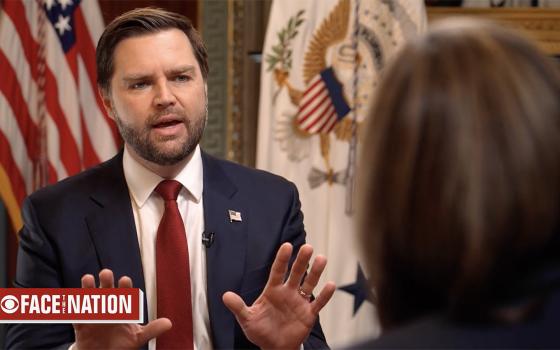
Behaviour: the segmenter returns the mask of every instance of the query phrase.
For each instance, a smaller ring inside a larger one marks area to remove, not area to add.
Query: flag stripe
[[[329,133],[334,127],[336,122],[346,116],[350,109],[343,95],[342,86],[335,76],[331,66],[318,74],[312,79],[310,85],[305,91],[299,107],[298,114],[296,119],[300,128],[310,134],[319,133]]]
[[[46,74],[48,82],[52,77],[52,81],[56,82],[56,86],[47,87],[46,90],[53,93],[58,92],[57,97],[61,110],[53,115],[61,116],[56,123],[60,128],[61,123],[65,123],[70,130],[72,138],[74,139],[77,158],[76,166],[67,167],[68,173],[71,175],[79,171],[82,167],[80,156],[82,153],[82,139],[79,101],[78,97],[77,80],[78,71],[77,64],[77,51],[75,46],[65,54],[60,47],[55,47],[51,44],[47,50],[47,67]],[[54,27],[47,24],[46,33],[46,41],[60,45],[60,41]],[[34,2],[25,2],[25,6],[28,8],[27,15],[31,16],[33,12],[30,8],[34,6]],[[65,132],[62,136],[62,148],[66,143],[73,142],[65,137],[69,135]],[[66,96],[71,96],[76,98],[63,98]],[[52,73],[56,71],[56,78]],[[28,22],[33,19],[28,17]],[[89,109],[95,106],[88,106]]]
[[[51,183],[56,181],[59,179],[65,178],[68,174],[60,158],[60,140],[59,131],[52,117],[47,113],[46,133],[47,135],[47,154],[49,161],[54,167],[50,170],[52,173],[49,177],[49,182]],[[50,176],[55,176],[54,179],[51,180]]]
[[[79,117],[80,110],[78,102],[76,86],[71,72],[61,51],[57,53],[52,52],[56,50],[48,50],[47,58],[46,81],[46,85],[45,90],[49,92],[47,95],[47,107],[55,119],[58,127],[61,131],[61,147],[72,147],[72,164],[65,164],[69,174],[74,174],[81,169],[80,155],[82,150],[81,145],[82,138]],[[56,78],[52,72],[57,72]],[[51,108],[55,108],[54,112]]]
[[[20,42],[16,40],[8,33],[16,33],[13,29],[11,20],[4,16],[0,28],[0,67],[2,67],[3,82],[8,84],[8,88],[13,89],[8,91],[4,91],[5,96],[10,96],[11,104],[18,105],[12,109],[18,110],[18,118],[13,118],[22,123],[26,123],[26,127],[20,125],[21,130],[27,130],[31,128],[37,129],[38,117],[37,113],[31,114],[29,111],[29,106],[37,106],[37,95],[33,92],[37,90],[35,82],[38,73],[30,70],[30,66]],[[38,130],[32,132],[25,138],[26,142],[37,142],[40,136]],[[17,67],[17,82],[13,81],[13,77],[16,73],[12,67]],[[29,152],[37,151],[35,144],[34,147],[27,146]],[[58,156],[54,157],[50,156],[48,160],[58,162]],[[33,159],[38,155],[37,154],[30,154],[30,158]],[[18,98],[24,98],[24,103]],[[8,92],[13,91],[13,96]],[[58,130],[56,134],[58,138]]]
[[[323,123],[318,127],[317,132],[324,132],[326,128],[326,126],[333,123],[334,122],[336,122],[336,108],[332,107],[333,110],[332,111],[328,116],[328,117],[323,119]]]
[[[83,116],[82,118],[82,127],[84,135],[83,144],[83,163],[86,168],[93,166],[99,163],[100,161],[97,155],[88,135],[87,128],[83,121]]]
[[[304,93],[302,99],[300,103],[300,109],[305,109],[307,106],[313,99],[311,96],[311,94],[314,90],[318,88],[320,90],[324,88],[324,85],[320,83],[322,82],[319,75],[317,76],[312,83],[312,84]]]
[[[309,106],[310,107],[306,110],[302,110],[301,112],[302,116],[298,116],[298,121],[300,124],[303,123],[309,118],[316,113],[319,109],[319,108],[324,107],[326,101],[328,106],[328,97],[329,99],[328,91],[324,88],[319,92],[321,93],[316,95],[318,97],[313,100],[314,104]]]
[[[92,46],[94,50],[92,60],[95,56],[95,48],[96,44],[102,33],[105,26],[103,22],[103,18],[101,10],[96,1],[82,1],[81,6],[78,10],[83,14],[88,14],[85,16],[81,15],[84,20],[83,22],[86,26],[91,37]]]
[[[314,110],[313,103],[317,104],[322,102],[326,98],[324,97],[328,97],[328,92],[324,84],[320,84],[310,92],[313,92],[313,95],[309,94],[311,96],[308,101],[305,101],[304,105],[299,108],[300,112],[300,113],[304,113],[308,110]],[[321,102],[316,102],[320,99]]]
[[[37,142],[37,138],[40,136],[37,127],[37,114],[31,114],[27,106],[36,106],[37,102],[36,85],[30,70],[20,42],[15,34],[15,31],[9,30],[12,23],[9,18],[4,17],[0,24],[0,65],[4,79],[2,80],[13,93],[13,102],[5,101],[6,105],[16,104],[19,97],[25,101],[25,105],[20,101],[18,104],[18,118],[13,117],[12,120],[16,120],[21,130],[30,130],[29,135],[25,138],[20,135],[18,130],[12,127],[5,130],[15,130],[8,135],[12,136],[14,132],[23,140]],[[52,163],[53,157],[49,157],[49,178],[51,182],[57,179],[56,171],[53,167]],[[37,156],[37,154],[31,154],[32,150],[38,151],[36,147],[27,146],[28,157],[32,158]],[[8,96],[11,95],[8,91],[4,91],[4,95]],[[17,67],[17,75],[12,67]],[[9,117],[3,112],[4,119]],[[55,130],[57,138],[59,132]]]
[[[26,148],[24,136],[19,128],[14,126],[15,122],[13,121],[16,119],[13,111],[3,95],[0,93],[0,110],[2,117],[0,120],[0,131],[5,137],[9,137],[9,142],[6,147],[1,147],[0,151],[7,163],[3,163],[8,171],[10,175],[12,170],[16,174],[24,175],[32,178],[33,174],[32,163],[25,148]],[[25,185],[20,190],[16,190],[16,193],[24,193],[31,189],[31,183],[24,183],[19,183],[20,186]]]
[[[0,50],[6,58],[7,64],[3,66],[12,70],[15,68],[17,72],[18,85],[25,91],[31,92],[26,94],[27,102],[30,106],[37,106],[37,101],[36,88],[34,78],[34,74],[31,72],[29,63],[28,63],[19,37],[15,32],[12,21],[9,17],[3,16],[0,22]],[[38,122],[36,114],[30,114],[34,122]]]
[[[98,95],[89,82],[89,79],[81,79],[79,88],[80,100],[83,106],[90,106],[90,108],[82,108],[83,114],[83,120],[87,127],[83,137],[88,136],[99,157],[104,161],[114,154],[116,147],[116,143],[110,126],[98,106],[96,98]],[[82,60],[79,58],[79,73],[81,77],[85,76],[87,68]]]
[[[314,119],[314,120],[305,130],[309,132],[320,132],[321,128],[328,119],[332,117],[334,113],[335,113],[334,108],[332,105],[328,105],[328,108],[318,117]],[[324,122],[318,127],[316,128],[313,127],[316,126],[316,124],[322,121]],[[324,116],[327,115],[327,117]]]
[[[0,3],[0,137],[0,182],[2,186],[0,198],[9,208],[10,218],[16,232],[22,223],[19,212],[24,197],[40,186],[63,179],[114,155],[120,142],[114,123],[104,112],[103,102],[97,93],[95,65],[95,44],[105,26],[96,0],[76,0],[66,3],[55,1],[47,10],[42,1],[30,0],[11,0]]]
[[[38,106],[37,95],[37,87],[28,62],[23,49],[22,44],[19,40],[12,22],[11,18],[4,16],[0,22],[0,55],[5,55],[6,62],[0,63],[0,67],[4,67],[3,75],[9,77],[15,66],[17,83],[13,85],[13,89],[17,89],[27,91],[27,94],[20,94],[25,100],[27,106]],[[56,141],[56,151],[49,149],[49,177],[49,182],[54,182],[57,178],[56,170],[52,166],[60,163],[58,148],[58,131],[55,130],[55,135],[52,137],[48,137],[48,141]],[[19,112],[20,118],[29,115],[30,119],[29,123],[35,126],[38,122],[38,113],[23,113]],[[59,173],[67,174],[65,170],[61,172],[58,168]],[[47,119],[47,123],[52,123],[52,120]],[[31,65],[31,67],[36,67],[36,65]],[[39,137],[38,131],[36,137]],[[30,109],[26,107],[26,110]]]
[[[3,79],[0,80],[0,91],[4,92],[0,97],[4,101],[0,106],[2,110],[3,122],[18,124],[19,128],[9,125],[2,128],[10,134],[10,138],[14,143],[16,139],[27,145],[19,147],[22,152],[26,152],[29,158],[22,161],[25,163],[31,163],[30,159],[34,159],[39,156],[37,142],[40,136],[36,124],[31,115],[27,106],[37,104],[35,93],[26,95],[22,94],[21,86],[27,86],[29,90],[34,91],[28,87],[35,85],[29,76],[29,70],[24,57],[19,60],[9,59],[4,53],[14,53],[15,48],[17,52],[18,45],[12,45],[9,51],[3,46],[10,41],[3,41],[5,31],[0,30],[0,66],[4,67],[3,72]],[[56,173],[50,160],[48,166],[49,178],[56,180]],[[17,66],[21,80],[11,67]],[[13,114],[13,110],[19,110],[17,119]],[[21,136],[21,132],[25,132],[25,137]],[[28,85],[22,85],[23,80]],[[4,96],[8,96],[9,100],[5,99]],[[5,108],[11,109],[9,113]],[[4,25],[8,21],[3,21]],[[21,56],[16,53],[15,56]]]
[[[120,137],[116,128],[110,128],[113,122],[105,112],[101,98],[97,91],[97,85],[96,81],[97,77],[96,71],[95,52],[95,47],[92,38],[96,38],[100,37],[95,34],[85,32],[86,27],[89,28],[86,24],[81,9],[76,10],[75,22],[77,27],[77,43],[79,52],[82,59],[82,63],[85,67],[85,73],[80,72],[80,76],[87,76],[81,74],[87,74],[88,77],[87,82],[90,86],[91,91],[93,92],[92,96],[95,98],[98,111],[96,114],[104,119],[106,125],[103,130],[104,135],[108,129],[114,142],[108,144],[113,148],[109,151],[105,151],[104,148],[96,148],[105,160],[113,153],[120,141]],[[94,104],[90,101],[83,105],[94,106]],[[104,138],[106,146],[108,142],[110,142],[108,138]],[[85,88],[84,84],[82,85],[80,80],[80,88]],[[82,28],[85,30],[78,30],[78,29]],[[98,127],[102,124],[98,123]],[[87,16],[91,17],[95,16]]]
[[[326,125],[324,129],[327,131],[324,131],[328,133],[331,132],[333,130],[337,123],[338,117],[337,119],[336,115],[332,118],[330,118],[330,120],[329,124]],[[336,113],[336,108],[335,111]]]
[[[2,77],[0,80],[0,91],[3,95],[8,97],[6,104],[10,105],[12,110],[18,110],[18,116],[15,120],[21,132],[23,132],[26,136],[24,140],[26,146],[22,151],[26,152],[29,158],[34,159],[38,156],[38,147],[37,142],[39,138],[39,134],[35,124],[31,118],[27,105],[27,102],[22,93],[21,88],[17,81],[16,75],[8,60],[2,51],[0,51],[0,66],[4,66]],[[2,118],[8,120],[4,114]]]
[[[81,169],[81,164],[78,150],[80,150],[71,132],[63,112],[59,104],[57,80],[48,67],[46,68],[45,89],[50,92],[46,96],[46,106],[56,125],[59,130],[61,141],[61,145],[60,152],[62,161],[66,168],[66,172],[70,174],[76,173]],[[26,12],[21,2],[17,1],[10,1],[6,3],[5,13],[9,15],[14,25],[14,29],[19,35],[24,46],[22,46],[25,56],[30,64],[32,76],[35,81],[39,78],[33,52],[38,52],[38,46],[31,34],[25,20],[26,16],[31,15],[33,11],[29,10]],[[62,76],[61,81],[67,81],[68,77]],[[26,4],[31,7],[35,2],[30,2]],[[73,96],[69,92],[66,96]],[[51,57],[51,61],[57,59]],[[65,100],[72,100],[70,97]]]
[[[24,180],[24,174],[33,173],[29,166],[30,162],[22,163],[22,157],[17,157],[20,155],[22,144],[14,143],[13,140],[11,146],[6,137],[6,132],[4,129],[0,129],[0,149],[3,149],[0,153],[0,162],[6,171],[12,181],[11,182],[16,185],[13,189],[14,191],[14,196],[18,205],[21,205],[25,197],[27,184]],[[1,128],[4,125],[0,125]]]
[[[321,107],[321,109],[317,108],[317,111],[309,115],[309,116],[313,116],[313,118],[305,118],[307,119],[304,123],[300,123],[302,128],[305,129],[311,127],[317,123],[319,119],[323,118],[331,109],[332,105],[327,98],[324,98],[319,107]]]
[[[22,43],[21,47],[31,69],[33,79],[36,80],[38,75],[36,57],[37,56],[32,53],[37,52],[38,48],[36,43],[30,31],[30,29],[26,20],[26,15],[25,10],[20,1],[8,1],[3,3],[4,9],[3,13],[9,17],[3,16],[2,21],[3,23],[9,19],[12,26],[9,28],[2,28],[2,30],[12,34],[12,33],[19,37],[19,41]]]
[[[77,142],[72,133],[65,117],[65,114],[57,102],[58,98],[58,90],[55,77],[48,73],[45,82],[45,90],[52,92],[48,94],[47,93],[45,102],[48,110],[59,132],[60,145],[59,150],[62,162],[64,165],[67,173],[71,175],[77,173],[81,168],[79,149]]]
[[[63,69],[67,69],[67,71],[62,71],[67,74],[67,78],[73,77],[71,81],[66,81],[69,85],[73,82],[74,87],[77,85],[78,81],[77,55],[77,50],[76,46],[72,46],[72,48],[64,54],[59,50],[47,50],[48,53],[52,53],[60,57],[64,56],[66,64],[67,62],[67,67],[58,67]],[[58,61],[46,61],[50,64],[56,62],[63,65],[63,62],[56,60]],[[53,68],[57,67],[53,64],[52,64],[53,70],[58,72],[59,71]],[[47,30],[47,35],[49,35],[49,30]],[[47,55],[48,58],[53,56]],[[54,32],[54,28],[52,31]],[[78,103],[75,104],[78,105]]]

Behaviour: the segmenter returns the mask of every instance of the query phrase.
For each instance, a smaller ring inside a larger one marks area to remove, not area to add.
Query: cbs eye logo
[[[11,314],[17,311],[19,307],[19,302],[17,298],[11,295],[5,295],[0,302],[0,307],[4,313]]]

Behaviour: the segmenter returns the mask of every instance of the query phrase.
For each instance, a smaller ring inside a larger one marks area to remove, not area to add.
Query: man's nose
[[[163,82],[156,85],[154,100],[154,104],[159,108],[165,108],[174,105],[176,102],[176,98],[169,86],[167,82]]]

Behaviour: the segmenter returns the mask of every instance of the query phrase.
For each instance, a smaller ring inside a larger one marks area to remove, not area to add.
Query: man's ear
[[[113,107],[110,96],[110,92],[100,87],[98,87],[98,93],[100,96],[103,103],[103,105],[108,115],[111,119],[114,119],[114,114]]]

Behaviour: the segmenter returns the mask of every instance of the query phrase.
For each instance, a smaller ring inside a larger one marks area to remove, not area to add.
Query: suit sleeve
[[[60,274],[57,267],[58,263],[55,249],[42,228],[31,200],[28,198],[24,203],[22,211],[24,225],[19,234],[19,244],[17,260],[16,275],[14,286],[20,288],[34,287],[39,288],[61,288]],[[75,340],[72,325],[48,324],[36,324],[20,323],[8,325],[5,341],[5,349],[67,349]]]
[[[301,211],[301,206],[297,189],[294,184],[290,183],[293,194],[293,197],[291,209],[287,218],[284,234],[283,241],[292,243],[294,247],[294,251],[290,265],[294,261],[298,251],[303,244],[305,244],[305,237],[306,235],[303,220],[303,214]],[[328,349],[329,347],[327,343],[318,318],[312,329],[310,334],[303,344],[305,349]]]

